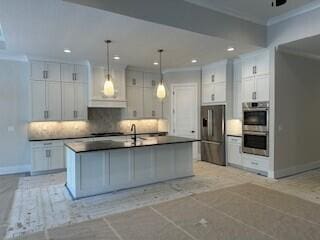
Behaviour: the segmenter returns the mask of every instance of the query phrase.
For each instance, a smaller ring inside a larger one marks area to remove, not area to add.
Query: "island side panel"
[[[70,149],[66,147],[65,148],[65,154],[67,173],[67,182],[66,184],[68,189],[71,193],[74,197],[76,193],[76,169],[76,153]]]
[[[193,144],[191,143],[185,143],[181,144],[178,144],[174,145],[175,155],[175,176],[178,178],[184,177],[193,176]]]

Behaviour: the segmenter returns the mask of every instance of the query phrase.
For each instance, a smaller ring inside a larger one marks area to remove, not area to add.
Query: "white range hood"
[[[126,108],[127,106],[126,92],[125,73],[126,66],[122,65],[115,65],[111,66],[111,74],[114,85],[115,91],[115,95],[112,97],[106,97],[103,92],[103,90],[105,79],[105,67],[97,66],[91,66],[90,64],[89,71],[89,81],[88,108]]]

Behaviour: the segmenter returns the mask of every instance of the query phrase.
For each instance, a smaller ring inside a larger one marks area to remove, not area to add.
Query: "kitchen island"
[[[162,136],[160,137],[152,137],[135,141],[113,141],[109,140],[105,141],[85,142],[69,143],[65,144],[65,149],[67,169],[67,181],[66,186],[73,199],[81,198],[144,185],[180,178],[193,176],[192,142],[199,141],[193,139],[169,136]]]

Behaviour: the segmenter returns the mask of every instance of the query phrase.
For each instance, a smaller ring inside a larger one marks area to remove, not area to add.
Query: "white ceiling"
[[[261,24],[267,24],[269,20],[275,17],[288,13],[288,12],[303,6],[312,2],[319,2],[319,0],[288,0],[286,4],[277,8],[271,7],[272,0],[185,0],[185,1],[199,5],[203,7],[219,11],[245,19]]]
[[[148,22],[100,10],[56,0],[0,0],[0,23],[3,28],[7,46],[6,53],[16,53],[39,57],[58,59],[69,61],[81,61],[88,60],[100,65],[105,63],[105,50],[104,39],[110,39],[114,41],[111,47],[111,54],[116,54],[121,56],[120,63],[138,67],[154,67],[152,63],[158,59],[157,49],[164,48],[164,68],[192,67],[191,58],[198,58],[201,65],[255,50],[257,47],[242,45],[221,39],[190,32],[166,26]],[[238,49],[233,53],[229,53],[225,49],[232,45]],[[63,53],[64,48],[71,48],[72,54]]]

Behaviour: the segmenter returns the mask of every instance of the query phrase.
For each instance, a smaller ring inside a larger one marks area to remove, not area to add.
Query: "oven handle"
[[[251,108],[249,109],[245,108],[244,107],[243,112],[247,112],[262,111],[269,111],[269,108]]]
[[[251,135],[264,136],[268,136],[269,133],[267,132],[253,132],[247,131],[242,134],[244,135]]]

